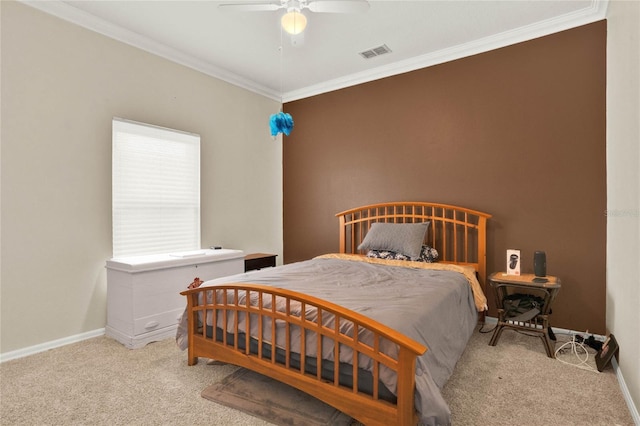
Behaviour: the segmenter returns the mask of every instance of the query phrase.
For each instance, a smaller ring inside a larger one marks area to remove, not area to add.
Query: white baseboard
[[[0,363],[24,357],[42,352],[59,347],[96,337],[101,336],[105,334],[105,328],[99,329],[67,337],[48,342],[13,351],[0,354]]]
[[[611,362],[619,384],[622,393],[628,408],[636,426],[640,426],[640,416],[638,410],[633,401],[621,370],[618,365],[615,357],[612,357]],[[555,334],[582,335],[586,334],[593,335],[597,340],[604,341],[606,336],[590,333],[560,328],[554,326],[552,327]],[[496,324],[498,318],[486,316],[485,319],[485,324]]]
[[[583,335],[587,334],[589,335],[593,335],[595,339],[603,341],[605,340],[606,336],[601,335],[592,333],[587,331],[578,331],[561,328],[554,326],[552,328],[555,334],[564,334],[572,336],[575,335]],[[497,318],[488,316],[485,316],[485,324],[497,324]]]
[[[620,368],[614,355],[611,360],[612,365],[619,383],[622,392],[628,408],[636,426],[640,425],[640,415],[637,408],[634,403],[632,399]]]

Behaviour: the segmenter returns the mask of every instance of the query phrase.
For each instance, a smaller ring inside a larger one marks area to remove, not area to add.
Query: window
[[[193,134],[120,119],[114,117],[112,139],[113,148],[112,169],[112,193],[113,257],[164,253],[200,249],[200,135]]]

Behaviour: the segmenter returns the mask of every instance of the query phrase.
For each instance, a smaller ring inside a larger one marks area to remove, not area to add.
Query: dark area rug
[[[241,368],[235,372],[219,382],[205,388],[201,393],[202,397],[220,404],[225,405],[278,425],[308,425],[312,426],[331,425],[351,425],[353,421],[350,417],[317,399],[292,387],[246,369]]]

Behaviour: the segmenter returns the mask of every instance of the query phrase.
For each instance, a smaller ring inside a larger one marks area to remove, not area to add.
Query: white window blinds
[[[115,118],[113,122],[112,183],[113,257],[164,253],[200,249],[200,135],[192,134]]]

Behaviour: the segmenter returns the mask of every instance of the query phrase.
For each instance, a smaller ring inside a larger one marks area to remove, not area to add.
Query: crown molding
[[[374,68],[285,93],[280,93],[248,79],[245,79],[202,60],[96,17],[59,0],[42,1],[32,0],[18,0],[22,3],[62,19],[156,55],[271,99],[281,102],[289,102],[400,74],[470,56],[559,32],[605,19],[609,0],[592,0],[589,7],[541,22],[413,58]]]
[[[85,12],[59,0],[40,1],[36,0],[19,0],[21,3],[103,35],[190,68],[237,86],[280,102],[282,97],[280,93],[250,80],[238,76],[230,72],[175,49],[134,32],[108,22]]]
[[[590,6],[581,10],[513,30],[501,33],[456,46],[398,62],[356,73],[297,90],[284,93],[282,97],[284,103],[293,101],[368,82],[440,64],[519,43],[595,22],[606,18],[606,12],[609,0],[592,0]]]

